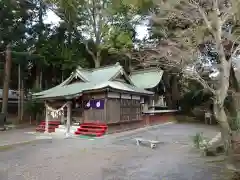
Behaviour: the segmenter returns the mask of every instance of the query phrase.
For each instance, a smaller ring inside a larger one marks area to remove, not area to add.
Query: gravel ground
[[[190,124],[174,124],[157,127],[153,127],[146,130],[109,135],[102,138],[93,140],[81,139],[64,139],[43,140],[22,146],[17,147],[6,151],[0,152],[0,180],[204,180],[209,180],[220,179],[221,172],[223,165],[214,163],[206,163],[206,159],[201,157],[200,153],[193,149],[191,137],[198,132],[202,132],[209,137],[214,137],[217,133],[216,128],[207,126]],[[149,139],[156,139],[162,142],[157,148],[153,150],[146,146],[136,146],[134,138],[141,137]]]

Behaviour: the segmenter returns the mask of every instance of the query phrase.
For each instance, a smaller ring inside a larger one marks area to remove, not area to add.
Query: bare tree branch
[[[193,2],[188,4],[190,5],[198,10],[202,17],[204,21],[210,32],[212,32],[214,35],[214,33],[211,23],[206,14],[206,13],[202,7],[201,9],[201,6],[194,0],[191,1]]]
[[[214,95],[216,92],[213,88],[211,88],[209,84],[208,84],[206,80],[205,80],[196,72],[192,73],[194,72],[190,73],[185,72],[183,73],[186,78],[189,79],[193,80],[197,82],[202,85],[204,89],[208,90],[210,92]]]

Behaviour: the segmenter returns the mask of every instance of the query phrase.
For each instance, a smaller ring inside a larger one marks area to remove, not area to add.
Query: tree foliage
[[[136,24],[138,24],[138,18],[134,18],[137,12],[132,10],[132,8],[121,3],[116,4],[114,1],[102,0],[94,0],[86,1],[74,0],[64,1],[66,3],[60,3],[63,1],[50,1],[56,8],[54,10],[63,20],[83,37],[83,43],[85,44],[86,50],[91,57],[95,65],[95,67],[99,67],[102,62],[103,61],[101,57],[103,52],[116,53],[129,49],[133,48],[133,42],[136,34],[135,29]]]
[[[128,58],[123,55],[129,50],[133,49],[136,38],[136,27],[144,17],[143,12],[141,8],[134,8],[123,3],[117,3],[114,1],[101,0],[93,1],[71,0],[34,0],[28,1],[10,0],[0,0],[1,13],[0,34],[0,53],[0,58],[5,59],[4,52],[7,44],[11,43],[13,61],[12,70],[12,79],[10,82],[10,87],[16,89],[19,83],[16,80],[18,76],[17,72],[18,64],[21,64],[21,69],[24,80],[24,87],[31,90],[36,84],[40,84],[42,88],[48,88],[57,84],[67,77],[72,70],[78,66],[89,67],[95,67],[100,65],[115,63],[119,60],[124,60]],[[50,10],[62,19],[58,24],[47,24],[44,20]],[[3,63],[1,67],[3,70]]]

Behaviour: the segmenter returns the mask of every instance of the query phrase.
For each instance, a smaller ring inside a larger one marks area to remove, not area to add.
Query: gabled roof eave
[[[122,67],[121,68],[109,81],[112,81],[116,79],[119,75],[123,75],[131,85],[136,86],[134,84],[125,71]]]

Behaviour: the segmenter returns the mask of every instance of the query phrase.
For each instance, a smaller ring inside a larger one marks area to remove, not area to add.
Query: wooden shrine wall
[[[121,108],[120,106],[121,111],[120,118],[121,118],[121,122],[125,122],[141,120],[141,107],[140,100],[130,99],[132,100],[128,99],[121,99]]]
[[[120,122],[121,118],[120,117],[121,114],[119,113],[121,113],[120,106],[121,108],[120,99],[109,98],[108,100],[107,98],[107,104],[106,109],[107,107],[106,111],[107,115],[106,122],[109,123],[116,123]]]
[[[109,124],[124,123],[142,120],[141,111],[141,109],[140,96],[136,96],[127,94],[113,93],[112,92],[107,94],[106,93],[89,95],[84,97],[86,101],[87,100],[100,100],[104,101],[104,107],[103,109],[99,109],[95,108],[84,109],[84,122],[97,122],[95,121],[103,122]]]
[[[94,100],[102,100],[100,101],[104,100],[104,107],[103,109],[99,109],[93,108],[92,107],[88,109],[85,108],[84,111],[84,122],[94,122],[98,121],[101,122],[105,122],[106,120],[106,105],[105,96],[106,98],[105,92],[101,93],[97,93],[85,95],[84,94],[83,101],[87,102],[85,101]]]
[[[140,97],[138,96],[124,95],[122,94],[118,96],[120,97],[115,96],[117,97],[112,96],[108,97],[107,101],[106,112],[107,115],[106,122],[110,124],[113,123],[124,123],[141,120],[141,110]]]

